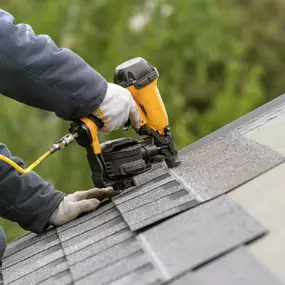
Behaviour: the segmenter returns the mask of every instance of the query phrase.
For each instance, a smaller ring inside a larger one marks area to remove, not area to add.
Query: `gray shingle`
[[[128,256],[140,251],[140,246],[135,239],[130,239],[125,241],[107,249],[78,263],[70,267],[70,270],[74,279],[77,280],[87,275],[104,268]]]
[[[137,186],[143,185],[144,184],[155,179],[156,178],[163,175],[169,175],[168,171],[168,167],[166,166],[165,162],[164,162],[152,166],[151,170],[136,176],[134,178],[136,182]]]
[[[141,194],[145,192],[145,187],[149,187],[150,183],[157,183],[157,185],[163,184],[164,183],[160,181],[167,180],[165,181],[174,179],[170,177],[170,173],[168,171],[164,170],[165,168],[163,167],[163,171],[160,171],[160,168],[159,172],[150,170],[144,173],[134,177],[135,180],[139,178],[139,183],[135,186],[129,188],[125,190],[120,194],[116,196],[112,199],[115,203],[116,204],[126,201]],[[155,176],[154,173],[158,173]],[[152,179],[149,178],[152,177]]]
[[[177,167],[170,170],[180,176],[191,189],[205,200],[231,190],[256,176],[261,174],[285,160],[284,157],[266,147],[259,144],[251,140],[246,137],[236,133],[231,133],[218,138],[210,142],[193,151],[189,151],[181,157],[182,164]]]
[[[188,273],[182,277],[169,284],[174,285],[182,285],[186,284],[205,285],[256,285],[254,284],[263,285],[281,285],[282,283],[273,276],[243,248],[240,248],[208,264],[197,271]]]
[[[153,284],[157,285],[162,284],[161,278],[158,275],[151,265],[147,265],[143,266],[133,272],[129,274],[110,283],[108,284],[111,285],[128,285],[132,284],[139,285],[149,285]]]
[[[83,223],[76,225],[71,228],[64,231],[58,232],[59,237],[62,243],[63,242],[72,238],[97,227],[109,221],[114,219],[120,215],[119,211],[115,208],[110,208],[112,209],[108,210],[103,214],[99,215],[92,219],[88,220]]]
[[[131,230],[135,231],[139,229],[143,229],[145,227],[149,225],[151,225],[158,221],[162,221],[167,218],[169,218],[174,215],[181,212],[186,211],[184,210],[189,209],[194,207],[199,203],[195,200],[191,200],[191,201],[184,203],[186,204],[181,204],[175,207],[176,208],[171,208],[170,210],[164,211],[158,214],[154,214],[147,219],[143,219],[141,222],[135,223],[130,225]]]
[[[193,207],[199,203],[190,196],[188,192],[184,189],[178,188],[176,192],[153,202],[148,202],[152,200],[145,197],[144,203],[145,202],[143,206],[136,208],[129,212],[123,213],[123,217],[131,229],[132,230],[137,230],[167,217],[168,217],[171,212],[170,210],[175,209],[174,213],[178,213],[183,209],[182,205],[186,205],[189,207]],[[118,206],[119,210],[121,208]]]
[[[166,279],[173,277],[177,274],[197,266],[235,247],[258,237],[266,232],[264,228],[238,206],[225,197],[221,196],[200,206],[176,216],[150,229],[139,235],[140,242],[145,249],[152,257],[155,256],[154,261],[162,271]]]
[[[148,264],[149,261],[146,255],[142,252],[137,252],[129,256],[104,268],[93,273],[79,280],[75,281],[75,285],[80,285],[93,284],[100,285],[114,281]]]
[[[47,279],[51,279],[54,276],[64,271],[68,270],[68,272],[71,279],[71,276],[69,272],[69,267],[65,259],[65,258],[62,257],[32,272],[28,274],[23,276],[10,284],[11,285],[35,285]]]
[[[6,284],[18,279],[29,273],[30,273],[56,260],[64,256],[61,246],[57,245],[46,250],[36,254],[31,257],[13,265],[3,270],[3,275],[4,283]]]
[[[64,250],[67,255],[75,252],[90,245],[102,240],[122,230],[127,228],[127,224],[123,221],[121,217],[118,217],[105,223],[100,226],[86,232],[80,235],[70,239],[62,243]]]
[[[88,257],[95,255],[104,250],[128,239],[129,239],[134,236],[132,232],[128,229],[124,229],[124,230],[118,232],[107,237],[102,240],[91,245],[66,256],[67,259],[69,263],[69,265],[72,265],[87,258]]]
[[[170,216],[183,210],[188,207],[193,207],[199,203],[194,199],[194,195],[192,195],[181,186],[178,181],[169,175],[169,173],[165,173],[144,184],[136,188],[131,191],[114,198],[113,201],[122,214],[124,219],[132,230],[137,230]]]
[[[69,271],[70,270],[66,270],[66,271],[60,273],[38,284],[41,285],[69,285],[73,284],[73,279],[72,281],[71,275]]]
[[[2,267],[4,269],[12,265],[30,257],[36,253],[38,253],[47,249],[60,243],[57,233],[52,235],[44,239],[40,239],[39,241],[34,243],[30,246],[27,242],[27,246],[23,249],[5,258]]]
[[[169,182],[174,180],[168,173],[160,176],[140,186],[133,189],[129,192],[124,192],[120,195],[113,198],[113,202],[114,202],[116,206],[129,201],[133,199],[156,189]],[[177,183],[176,181],[176,185],[180,185]],[[167,186],[166,189],[167,191]]]
[[[4,255],[4,259],[10,255],[23,249],[46,238],[56,233],[56,229],[54,228],[52,228],[39,235],[32,233],[27,234],[19,238],[8,244]]]

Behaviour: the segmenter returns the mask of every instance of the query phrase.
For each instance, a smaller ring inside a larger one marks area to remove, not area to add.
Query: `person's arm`
[[[0,9],[0,92],[4,95],[31,106],[54,112],[60,117],[67,120],[71,120],[86,116],[91,113],[95,115],[100,114],[104,125],[102,131],[109,132],[119,127],[130,117],[134,128],[139,128],[139,114],[135,103],[130,93],[125,89],[117,85],[107,83],[105,79],[78,56],[69,50],[58,48],[49,37],[44,35],[36,36],[28,25],[15,25],[13,17],[8,13]],[[99,189],[95,188],[85,192],[80,191],[66,196],[41,178],[34,172],[24,175],[20,174],[9,165],[0,160],[0,216],[19,223],[24,229],[39,233],[49,224],[60,225],[76,218],[80,213],[93,210],[99,205],[100,200],[111,197],[115,193],[109,188]],[[6,147],[0,143],[0,154],[9,157],[23,168],[23,161],[18,158],[12,156]]]
[[[46,182],[38,175],[34,172],[30,172],[29,174],[22,175],[9,165],[0,160],[0,216],[7,219],[18,223],[23,228],[38,233],[43,231],[49,220],[52,215],[64,198],[65,194],[59,191],[54,189],[52,185]],[[13,160],[22,167],[24,166],[23,161],[17,157],[13,157],[5,145],[0,144],[0,154],[1,154]]]
[[[86,116],[96,109],[102,102],[106,93],[107,87],[107,83],[105,79],[91,67],[80,57],[68,49],[59,49],[48,35],[35,35],[32,29],[29,25],[21,24],[15,25],[13,16],[0,9],[0,93],[31,106],[54,112],[60,117],[67,120],[71,120]]]
[[[81,214],[95,210],[99,205],[101,200],[113,197],[116,193],[111,187],[103,188],[94,188],[87,191],[80,191],[67,195],[62,192],[57,190],[49,183],[44,181],[39,175],[34,172],[29,173],[24,175],[19,173],[8,164],[0,159],[0,216],[14,222],[17,222],[23,229],[36,233],[40,233],[46,229],[50,225],[58,226],[77,218]],[[24,166],[23,161],[17,157],[13,157],[8,149],[4,144],[0,144],[0,154],[1,154],[11,159],[23,168]]]

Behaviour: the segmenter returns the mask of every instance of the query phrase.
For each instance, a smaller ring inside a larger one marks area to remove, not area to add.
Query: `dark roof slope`
[[[180,154],[182,163],[179,167],[170,170],[163,164],[158,165],[148,172],[136,177],[137,186],[124,192],[97,210],[61,227],[51,229],[39,236],[28,234],[9,244],[2,265],[4,284],[18,285],[49,284],[103,284],[121,285],[130,284],[170,284],[174,285],[187,284],[199,285],[218,284],[262,284],[284,284],[249,251],[250,245],[263,238],[268,231],[263,225],[229,197],[228,193],[284,162],[285,156],[247,137],[249,131],[284,113],[285,96],[280,97],[240,119],[182,150]]]

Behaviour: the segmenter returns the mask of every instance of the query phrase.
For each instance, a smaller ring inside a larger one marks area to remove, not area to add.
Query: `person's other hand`
[[[80,214],[93,211],[97,208],[102,200],[113,197],[116,193],[111,186],[107,188],[94,188],[87,191],[78,191],[72,194],[67,195],[59,205],[52,215],[48,223],[55,226],[60,226],[77,218]]]
[[[112,83],[108,83],[107,91],[104,99],[100,106],[96,110],[91,113],[101,120],[104,124],[103,128],[99,130],[104,133],[108,133],[119,128],[125,123],[130,119],[132,127],[135,129],[139,129],[140,125],[139,111],[135,102],[130,92],[126,89],[118,85]]]

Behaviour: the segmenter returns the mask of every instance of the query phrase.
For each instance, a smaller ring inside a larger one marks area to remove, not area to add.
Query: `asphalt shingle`
[[[157,272],[153,269],[151,265],[148,264],[141,267],[135,271],[116,280],[108,284],[111,285],[128,285],[132,284],[141,285],[158,285],[162,284],[161,278],[158,276]]]
[[[172,194],[162,198],[156,201],[150,202],[146,202],[142,207],[136,208],[130,212],[123,213],[124,218],[128,224],[131,230],[136,230],[140,229],[160,220],[167,218],[171,212],[172,209],[172,214],[181,212],[182,209],[186,209],[183,206],[187,205],[190,208],[196,206],[198,202],[190,196],[188,192],[182,189]]]
[[[181,158],[182,163],[178,167],[171,170],[185,181],[186,184],[196,193],[204,200],[212,198],[229,191],[238,186],[272,168],[282,162],[285,158],[279,154],[266,147],[259,144],[244,136],[237,133],[230,133],[214,140],[202,146],[196,150],[185,153]]]
[[[168,168],[164,162],[152,166],[151,170],[143,173],[134,177],[135,183],[136,181],[137,186],[140,186],[157,178],[161,176],[169,176]]]
[[[11,283],[9,284],[12,285],[35,285],[45,281],[49,279],[49,280],[53,280],[52,276],[53,277],[56,276],[56,280],[61,273],[65,275],[70,275],[69,277],[71,278],[71,276],[69,271],[69,267],[64,257],[62,257],[40,268],[25,275]]]
[[[123,221],[121,217],[118,217],[105,223],[76,237],[69,239],[66,241],[62,242],[62,246],[64,249],[66,255],[68,255],[86,247],[104,239],[123,230],[127,228],[127,224]]]
[[[74,279],[76,280],[81,278],[87,275],[104,268],[128,256],[140,251],[140,246],[135,239],[129,239],[125,241],[107,249],[82,261],[71,266],[70,270]]]
[[[5,269],[3,269],[3,276],[5,283],[6,284],[10,283],[13,281],[23,277],[24,276],[60,258],[64,257],[64,254],[62,249],[60,245],[57,245],[39,253],[37,253],[29,258],[19,262]]]
[[[192,207],[198,204],[198,203],[195,199],[194,195],[190,195],[188,191],[184,190],[182,185],[176,180],[168,174],[162,174],[162,175],[138,187],[131,192],[125,193],[113,199],[113,201],[132,231],[141,229],[167,217],[172,214],[178,213],[187,207]],[[184,204],[184,208],[180,207]]]
[[[37,284],[39,285],[72,285],[73,283],[73,281],[70,274],[69,270],[64,271],[40,283]]]
[[[200,269],[194,272],[189,272],[182,277],[169,284],[174,285],[183,285],[185,284],[202,285],[256,285],[254,284],[263,285],[279,285],[283,284],[271,274],[247,252],[244,248],[240,248],[204,266]]]
[[[81,223],[72,227],[73,228],[66,229],[68,230],[58,232],[61,242],[63,242],[74,237],[78,236],[106,223],[109,221],[113,220],[118,217],[120,218],[120,213],[115,208],[111,208],[111,209],[103,213],[105,214],[100,215],[93,219],[85,221],[84,223]]]
[[[75,281],[75,285],[82,285],[91,284],[96,281],[96,285],[100,285],[110,283],[131,273],[149,264],[150,264],[148,258],[144,253],[140,251],[130,255],[121,260],[103,268],[85,277]]]
[[[116,245],[134,236],[132,232],[128,229],[126,228],[121,231],[116,232],[116,233],[109,236],[91,245],[66,256],[67,259],[69,263],[69,265],[71,265],[92,256],[96,255],[106,249]]]
[[[169,183],[169,182],[173,182],[176,184],[173,186],[179,186],[179,184],[167,173],[160,175],[151,181],[149,181],[142,185],[132,189],[132,191],[127,192],[123,192],[123,193],[113,198],[113,201],[115,204],[117,206],[121,204],[132,200],[133,199],[138,197],[149,192],[151,192],[159,187],[164,185]],[[167,185],[166,185],[166,189],[167,189]]]
[[[12,242],[8,244],[5,252],[4,257],[5,258],[12,254],[32,245],[39,242],[39,241],[43,240],[56,233],[56,229],[54,228],[50,228],[50,229],[39,235],[32,233],[27,234]]]
[[[164,277],[168,279],[187,270],[192,269],[218,256],[235,247],[250,241],[262,235],[266,232],[264,228],[238,206],[225,197],[221,197],[178,215],[146,231],[138,236],[142,245],[151,257],[156,256],[154,260],[163,273]]]
[[[56,233],[44,239],[42,239],[35,243],[29,246],[27,246],[21,250],[5,258],[5,262],[2,267],[4,269],[12,265],[28,258],[32,256],[36,253],[38,253],[47,249],[60,243],[60,241]]]

